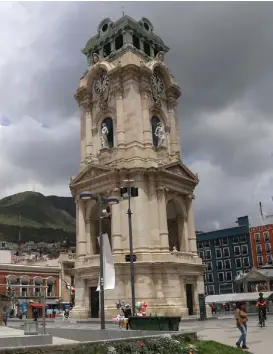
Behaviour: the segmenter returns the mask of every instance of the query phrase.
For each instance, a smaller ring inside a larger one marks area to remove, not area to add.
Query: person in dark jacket
[[[123,314],[124,312],[124,316],[127,320],[128,318],[128,321],[126,323],[126,330],[130,329],[129,328],[129,320],[131,316],[132,316],[132,312],[131,308],[129,304],[127,304],[126,303],[125,308],[122,308]]]

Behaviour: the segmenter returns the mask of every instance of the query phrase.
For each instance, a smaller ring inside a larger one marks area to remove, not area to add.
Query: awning
[[[235,293],[219,295],[210,295],[205,298],[205,300],[207,304],[216,303],[222,303],[222,304],[226,303],[230,303],[235,302],[233,303],[239,302],[256,301],[259,297],[259,292],[253,292],[249,293]],[[263,295],[265,299],[272,299],[273,295],[273,292],[263,292]]]
[[[41,303],[30,303],[31,306],[37,308],[43,308],[43,304]],[[46,307],[48,306],[47,304]]]
[[[50,305],[54,305],[58,304],[58,300],[56,299],[48,299],[50,300],[46,300],[46,304]]]

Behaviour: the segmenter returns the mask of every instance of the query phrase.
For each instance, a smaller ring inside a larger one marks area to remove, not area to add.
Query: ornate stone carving
[[[114,93],[116,97],[117,98],[121,98],[121,99],[123,98],[124,90],[122,78],[123,77],[119,76],[118,79],[116,87],[114,89]]]
[[[164,62],[164,58],[165,54],[163,51],[160,51],[156,56],[155,58],[157,61]]]
[[[85,164],[96,163],[98,163],[99,162],[97,156],[94,154],[91,153],[87,155],[85,159]]]
[[[101,60],[100,56],[96,53],[94,53],[93,56],[92,61],[93,65],[94,65],[101,61]]]
[[[110,147],[108,145],[108,139],[109,131],[107,127],[106,123],[102,123],[101,132],[101,146],[102,148],[106,148]]]
[[[185,177],[189,177],[180,165],[175,165],[173,166],[172,166],[168,168],[166,168],[166,171],[169,172]]]
[[[159,122],[157,125],[156,129],[155,130],[154,134],[157,138],[157,147],[158,147],[162,146],[165,140],[166,136],[165,128],[164,127],[163,123]]]

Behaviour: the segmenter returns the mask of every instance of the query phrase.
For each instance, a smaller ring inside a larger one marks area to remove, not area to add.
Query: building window
[[[207,290],[208,291],[208,295],[214,295],[215,294],[214,285],[208,285]]]
[[[207,275],[207,282],[209,283],[213,283],[214,281],[213,274],[211,273],[207,273],[206,277]]]
[[[260,256],[258,256],[257,259],[258,265],[263,265],[263,258]]]
[[[119,36],[115,38],[115,49],[118,50],[122,48],[123,46],[123,35],[119,35]]]
[[[241,235],[240,237],[240,241],[241,243],[245,243],[246,241],[246,235]]]
[[[246,245],[242,245],[241,248],[242,255],[247,255],[248,253],[248,246]]]
[[[144,42],[143,47],[144,47],[144,51],[147,56],[151,56],[151,50],[150,45],[146,42]]]
[[[233,243],[235,244],[239,242],[239,237],[238,236],[234,236],[233,239]]]
[[[243,263],[244,267],[249,267],[250,263],[249,262],[249,258],[248,257],[244,257],[243,259]]]
[[[261,254],[262,252],[262,250],[261,245],[256,245],[256,250],[257,254]]]
[[[268,255],[266,256],[267,262],[267,264],[272,264],[272,255]]]
[[[212,271],[212,262],[208,262],[207,265],[207,269],[208,271]]]
[[[231,272],[227,272],[225,273],[226,279],[226,281],[232,281],[232,273]]]
[[[217,248],[219,249],[215,249],[216,258],[221,258],[222,256],[222,254],[221,249]]]
[[[234,254],[237,256],[241,254],[240,250],[240,246],[234,246]]]
[[[215,242],[215,246],[221,246],[221,239],[219,238],[217,238],[213,241]]]
[[[199,253],[199,257],[203,259],[204,257],[204,251],[200,251]]]
[[[201,242],[197,242],[197,247],[198,249],[202,249],[203,247],[203,243]]]
[[[264,239],[264,241],[265,243],[270,242],[269,232],[267,231],[263,233]]]
[[[224,282],[224,273],[220,272],[219,274],[218,272],[218,281],[220,282]]]
[[[225,261],[224,259],[224,265],[225,269],[231,269],[231,266],[230,259],[226,259]]]
[[[208,241],[204,241],[203,244],[204,248],[210,248],[210,242]]]
[[[223,263],[220,259],[220,262],[219,260],[216,262],[217,266],[217,270],[222,270],[223,268]]]
[[[227,237],[223,237],[225,238],[222,238],[222,245],[228,245],[228,241]]]
[[[229,248],[225,247],[227,248],[223,248],[223,257],[230,257],[230,253]]]
[[[211,259],[211,251],[210,250],[206,250],[205,253],[206,258],[205,256],[206,259]]]
[[[260,243],[260,234],[259,233],[255,233],[254,235],[255,241],[256,243]]]
[[[111,53],[111,45],[112,44],[108,43],[103,47],[103,57],[106,57],[110,55]]]
[[[135,35],[133,35],[133,46],[137,48],[138,49],[140,49],[140,41],[139,37],[138,37]]]
[[[265,248],[267,253],[271,253],[271,245],[272,244],[268,243],[266,245],[265,243]]]
[[[242,263],[240,258],[238,258],[235,260],[236,264],[236,268],[241,268],[242,267]]]

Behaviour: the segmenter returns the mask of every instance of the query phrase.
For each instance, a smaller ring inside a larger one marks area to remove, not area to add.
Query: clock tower
[[[179,129],[178,100],[181,94],[180,87],[164,62],[164,58],[169,49],[155,32],[152,23],[146,18],[137,21],[128,16],[124,16],[115,23],[108,18],[100,22],[96,35],[89,39],[82,51],[87,57],[87,69],[81,78],[75,96],[81,111],[81,157],[79,174],[75,177],[71,177],[70,188],[77,207],[77,257],[75,265],[75,306],[72,312],[73,316],[81,318],[99,316],[98,294],[96,290],[99,274],[98,217],[97,205],[91,200],[81,201],[79,197],[81,192],[88,191],[95,195],[120,197],[119,191],[124,185],[124,180],[133,180],[134,186],[138,187],[138,197],[131,200],[134,255],[138,256],[134,265],[136,301],[146,300],[149,313],[160,315],[169,314],[179,314],[186,317],[199,311],[199,298],[204,292],[202,260],[197,255],[192,203],[194,199],[194,190],[198,182],[198,177],[187,168],[182,161]],[[103,220],[103,232],[108,234],[115,265],[115,289],[105,291],[105,311],[109,318],[116,314],[116,303],[120,300],[131,301],[130,282],[130,266],[124,259],[129,252],[127,213],[128,200],[120,200],[119,204],[108,207],[110,217]]]

